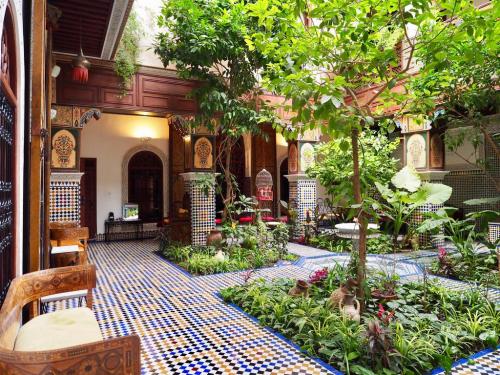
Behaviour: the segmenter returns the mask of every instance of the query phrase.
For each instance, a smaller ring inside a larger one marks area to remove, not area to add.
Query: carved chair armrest
[[[53,373],[67,373],[82,374],[86,373],[99,374],[116,374],[139,375],[141,370],[140,361],[140,339],[135,334],[72,347],[50,351],[32,352],[21,352],[0,350],[0,374],[23,374],[27,375]]]

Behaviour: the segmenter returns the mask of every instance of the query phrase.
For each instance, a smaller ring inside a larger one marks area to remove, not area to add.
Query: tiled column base
[[[215,198],[215,178],[214,181],[214,185],[209,189],[208,194],[199,187],[198,182],[201,179],[206,177],[210,173],[195,172],[183,173],[182,175],[185,181],[185,187],[190,196],[191,239],[192,245],[206,245],[207,237],[211,229],[215,229],[215,217],[216,213]]]
[[[293,234],[296,238],[304,235],[305,231],[304,227],[308,214],[311,220],[314,220],[314,214],[316,206],[317,191],[316,180],[310,178],[303,174],[298,174],[294,175],[288,175],[284,176],[289,180],[289,192],[290,206],[297,211],[297,220],[298,224],[296,230]]]
[[[71,221],[80,222],[80,181],[83,173],[52,173],[50,180],[50,211],[49,222],[62,222]]]

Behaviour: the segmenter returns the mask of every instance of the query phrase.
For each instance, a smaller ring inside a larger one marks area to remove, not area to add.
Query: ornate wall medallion
[[[406,149],[406,165],[412,166],[417,169],[427,168],[427,149],[426,140],[424,135],[416,133],[407,138]]]
[[[79,140],[80,134],[78,129],[72,128],[58,128],[54,127],[52,130],[51,155],[51,167],[54,169],[58,169],[70,171],[75,171],[79,170]]]

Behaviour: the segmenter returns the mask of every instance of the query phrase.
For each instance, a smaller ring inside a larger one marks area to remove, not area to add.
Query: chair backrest
[[[36,301],[43,297],[54,294],[75,291],[84,289],[88,289],[87,300],[87,306],[91,307],[92,303],[92,290],[96,285],[96,272],[95,265],[86,264],[75,266],[50,269],[26,274],[15,278],[12,282],[0,311],[0,349],[13,350],[15,342],[22,320],[22,311],[24,306],[31,302]]]
[[[87,241],[89,237],[89,231],[88,227],[70,227],[66,228],[59,228],[50,230],[50,239],[56,241],[58,245],[73,241],[74,242],[81,242],[86,246]]]
[[[49,223],[49,228],[50,230],[54,229],[73,228],[77,227],[79,226],[78,222],[74,221],[70,221],[64,222],[59,221],[57,222],[53,222]]]

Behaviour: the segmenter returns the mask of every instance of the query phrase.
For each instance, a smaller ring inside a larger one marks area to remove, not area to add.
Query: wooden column
[[[43,138],[43,129],[46,129],[45,121],[46,105],[45,69],[46,37],[46,0],[33,1],[32,16],[32,38],[31,42],[32,48],[31,93],[31,128],[30,151],[30,179],[29,188],[30,210],[29,247],[30,251],[29,270],[31,272],[39,270],[41,266],[40,251],[40,247],[42,235],[42,213],[41,209],[42,185],[42,176],[43,162],[42,158]]]

